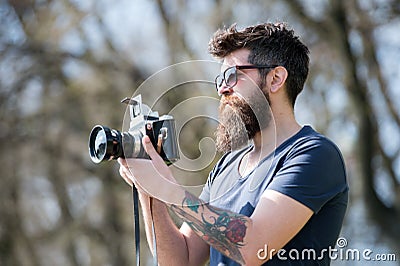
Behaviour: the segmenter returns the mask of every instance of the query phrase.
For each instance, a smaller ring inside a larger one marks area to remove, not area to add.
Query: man
[[[217,131],[217,149],[226,152],[210,174],[200,198],[196,197],[174,184],[174,179],[168,168],[153,148],[147,136],[142,142],[152,160],[119,159],[121,176],[129,183],[135,185],[139,191],[149,244],[152,248],[151,220],[153,220],[157,242],[158,258],[161,265],[202,265],[210,258],[210,265],[309,265],[330,265],[329,247],[333,248],[339,234],[347,205],[348,193],[344,163],[339,150],[331,141],[313,130],[310,126],[299,126],[294,115],[294,106],[297,96],[301,92],[308,74],[308,48],[283,24],[266,23],[249,27],[239,31],[234,26],[216,32],[209,46],[211,54],[223,60],[222,73],[216,77],[216,88],[221,96],[220,121]],[[168,208],[185,221],[180,229],[175,226],[168,213]],[[165,203],[150,195],[171,199]]]

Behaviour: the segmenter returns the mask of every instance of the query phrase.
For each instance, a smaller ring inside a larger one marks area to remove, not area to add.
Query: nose
[[[225,81],[218,89],[218,95],[220,96],[230,94],[233,92],[233,89],[225,84]]]

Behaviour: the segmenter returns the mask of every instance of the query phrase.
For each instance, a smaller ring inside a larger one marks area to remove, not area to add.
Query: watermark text
[[[299,250],[295,249],[285,250],[287,249],[269,249],[267,244],[262,248],[257,251],[257,257],[261,260],[270,259],[274,256],[280,260],[323,260],[327,258],[331,260],[356,261],[377,261],[381,262],[388,261],[396,261],[397,257],[395,253],[375,253],[372,249],[368,249],[347,248],[348,243],[346,238],[341,237],[337,240],[336,244],[336,248],[330,246],[327,248],[318,251],[312,248]]]

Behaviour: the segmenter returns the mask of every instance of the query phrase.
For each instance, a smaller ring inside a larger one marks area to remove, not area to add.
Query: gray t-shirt
[[[279,256],[275,255],[272,260],[268,261],[265,265],[329,265],[330,261],[328,250],[334,247],[340,231],[347,206],[348,198],[348,188],[345,167],[341,153],[334,143],[308,126],[304,126],[299,132],[287,140],[275,149],[274,153],[264,158],[252,172],[245,176],[240,176],[238,169],[242,158],[253,146],[225,154],[215,166],[209,176],[200,198],[214,206],[242,214],[250,217],[261,196],[266,189],[271,189],[284,194],[303,204],[312,210],[314,214],[298,234],[286,244]],[[210,265],[239,265],[211,247],[210,252]],[[309,252],[310,248],[314,252]]]

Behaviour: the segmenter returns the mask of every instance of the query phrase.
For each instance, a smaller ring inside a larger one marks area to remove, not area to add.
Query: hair
[[[222,58],[237,50],[244,48],[250,51],[248,61],[250,64],[267,65],[279,65],[285,67],[288,72],[288,76],[286,82],[286,91],[289,102],[294,107],[297,96],[302,90],[308,75],[309,67],[309,49],[300,41],[299,37],[295,35],[293,30],[287,28],[284,23],[265,23],[247,27],[241,30],[236,30],[236,23],[226,29],[226,27],[215,32],[209,43],[209,53],[215,57]],[[261,88],[265,87],[265,78],[269,71],[268,69],[260,69],[261,83]]]

